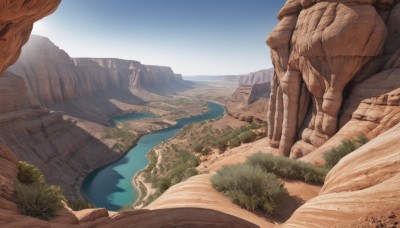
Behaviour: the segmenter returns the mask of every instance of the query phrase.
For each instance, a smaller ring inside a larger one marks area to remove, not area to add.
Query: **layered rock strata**
[[[250,122],[264,122],[268,119],[266,114],[268,109],[268,99],[270,91],[270,85],[269,81],[264,83],[257,84],[251,85],[239,85],[232,95],[226,103],[228,114],[234,117],[243,121]]]
[[[238,79],[239,86],[240,85],[251,85],[260,84],[264,83],[271,82],[272,79],[274,74],[274,70],[272,69],[265,69],[267,70],[262,70],[250,73],[251,74],[244,75],[240,75]]]
[[[272,83],[271,101],[269,106],[268,121],[270,128],[268,133],[272,146],[279,147],[280,153],[287,156],[300,157],[320,147],[338,131],[339,122],[345,122],[350,119],[338,121],[345,116],[341,111],[343,101],[356,103],[359,98],[347,97],[354,85],[383,70],[384,61],[380,58],[388,52],[384,44],[396,42],[393,35],[397,33],[392,25],[397,23],[397,6],[393,8],[392,1],[306,1],[288,0],[279,15],[280,22],[268,37],[267,42],[271,49],[271,54],[275,68],[275,73]],[[366,92],[363,97],[375,99]]]
[[[20,58],[17,63],[10,67],[9,71],[24,78],[32,94],[44,105],[65,102],[71,102],[93,93],[109,90],[118,91],[115,96],[128,95],[132,95],[130,100],[140,102],[141,93],[148,92],[161,94],[184,88],[182,76],[174,73],[170,67],[152,66],[143,65],[138,61],[115,59],[72,58],[64,51],[60,49],[47,38],[34,35],[32,35],[30,40],[24,47]]]
[[[57,8],[61,1],[62,0],[55,0],[51,1],[47,0],[3,0],[0,4],[0,38],[1,36],[0,50],[2,50],[0,54],[0,75],[12,64],[17,60],[21,52],[21,48],[28,40],[33,27],[34,22],[50,14]]]

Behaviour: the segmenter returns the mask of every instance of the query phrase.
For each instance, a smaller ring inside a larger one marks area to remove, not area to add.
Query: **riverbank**
[[[132,178],[140,171],[145,168],[148,162],[146,156],[149,151],[158,144],[167,140],[172,137],[185,126],[189,124],[215,118],[223,114],[225,110],[224,107],[214,103],[208,102],[207,105],[210,111],[204,114],[178,120],[177,124],[168,128],[145,135],[140,138],[139,139],[136,146],[123,156],[122,156],[120,160],[100,168],[98,172],[93,172],[87,176],[82,184],[83,195],[97,206],[104,207],[116,210],[119,208],[127,206],[126,203],[131,201],[132,203],[137,200],[136,194],[141,191],[140,188],[144,188],[147,186],[139,183],[132,185]],[[107,201],[108,197],[112,199],[110,202]]]

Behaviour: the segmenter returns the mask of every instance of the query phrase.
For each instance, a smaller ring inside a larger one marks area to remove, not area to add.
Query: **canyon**
[[[19,57],[22,45],[28,40],[32,23],[56,10],[60,1],[40,0],[6,0],[0,4],[1,30],[0,72],[3,76],[0,80],[0,97],[2,104],[0,108],[0,224],[10,227],[115,227],[123,226],[156,227],[190,226],[195,227],[274,227],[278,221],[251,213],[235,205],[224,195],[211,188],[209,176],[223,165],[241,162],[249,155],[258,151],[297,158],[318,165],[323,165],[323,155],[342,141],[363,134],[369,138],[369,142],[341,160],[328,174],[321,189],[301,183],[285,183],[291,195],[302,199],[302,203],[296,204],[290,212],[282,212],[282,227],[329,227],[339,225],[347,227],[368,216],[394,215],[400,204],[398,189],[400,185],[400,115],[399,79],[400,75],[400,2],[392,0],[360,0],[330,1],[288,0],[278,15],[280,21],[267,39],[274,65],[268,107],[259,112],[267,112],[268,137],[229,151],[219,161],[203,169],[209,173],[196,176],[170,188],[157,200],[146,208],[127,212],[109,212],[103,209],[91,209],[75,212],[66,207],[53,220],[45,221],[21,215],[14,201],[13,182],[18,173],[17,160],[27,160],[39,167],[45,174],[48,181],[62,186],[69,198],[77,194],[74,188],[88,171],[107,161],[117,159],[120,155],[69,116],[94,122],[98,125],[107,125],[107,116],[132,108],[147,99],[159,99],[162,94],[173,94],[189,86],[168,67],[145,66],[135,61],[108,59],[75,59],[55,48],[46,38],[33,37],[31,42],[37,42],[48,52],[36,54],[34,59],[22,56],[20,61],[6,71]],[[231,99],[237,103],[249,104],[266,92],[259,82],[252,85],[240,86]],[[82,106],[93,106],[82,112]],[[250,83],[258,81],[255,76]],[[96,106],[104,108],[96,111]]]
[[[48,38],[32,35],[26,45],[22,48],[21,55],[17,62],[8,69],[0,80],[2,90],[0,96],[5,101],[0,111],[1,115],[0,141],[14,152],[19,160],[28,161],[38,167],[45,173],[48,182],[62,187],[67,198],[72,199],[80,198],[79,186],[85,176],[93,170],[111,161],[119,158],[124,151],[116,151],[112,149],[115,144],[96,133],[102,131],[109,126],[109,120],[110,116],[130,110],[135,110],[137,104],[143,103],[147,99],[159,99],[163,96],[188,87],[182,79],[181,75],[174,74],[170,67],[146,66],[136,61],[113,59],[106,59],[72,58],[65,52],[53,44]],[[166,122],[160,122],[160,127],[150,127],[156,130],[170,125]]]

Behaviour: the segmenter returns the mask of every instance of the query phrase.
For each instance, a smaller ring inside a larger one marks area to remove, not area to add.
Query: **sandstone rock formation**
[[[232,95],[226,103],[226,107],[229,115],[234,117],[243,121],[252,122],[266,122],[267,118],[266,114],[268,109],[268,99],[270,91],[270,85],[269,81],[264,83],[257,84],[251,85],[239,85]]]
[[[344,123],[349,120],[349,110],[346,115],[341,112],[343,100],[347,101],[351,113],[360,102],[359,95],[347,97],[352,88],[357,94],[357,84],[377,73],[384,70],[385,56],[396,50],[398,31],[398,6],[392,7],[393,1],[307,1],[289,0],[279,14],[280,22],[266,40],[271,49],[271,54],[275,68],[275,74],[273,79],[268,121],[270,127],[269,134],[272,146],[279,147],[281,154],[294,157],[301,157],[321,146],[338,131],[339,122]],[[384,89],[371,95],[364,91],[362,96],[367,99],[364,106],[355,112],[361,119],[366,112],[364,107],[380,96],[386,97],[387,90]],[[396,121],[384,127],[378,127],[380,132],[393,126]],[[375,104],[387,102],[381,100]],[[396,75],[392,68],[391,74]]]
[[[237,76],[238,86],[231,96],[224,102],[227,109],[227,113],[237,119],[248,122],[255,122],[259,123],[267,121],[268,100],[270,91],[271,81],[273,73],[273,69],[269,69],[265,70],[262,70],[245,75],[241,75]]]
[[[272,82],[271,81],[273,77],[274,71],[273,69],[265,69],[267,70],[262,70],[250,73],[251,74],[244,75],[240,75],[238,79],[239,86],[240,85],[251,85],[260,84],[268,82]]]
[[[0,78],[0,98],[3,105],[0,107],[0,143],[9,147],[15,154],[19,160],[25,160],[39,167],[41,171],[46,174],[46,178],[49,183],[62,186],[67,197],[71,199],[79,195],[78,189],[79,183],[90,171],[111,160],[116,159],[118,155],[106,146],[82,129],[78,127],[70,120],[64,120],[61,113],[52,112],[48,109],[41,106],[35,99],[31,97],[25,85],[25,81],[19,77],[6,72],[6,76]]]
[[[285,225],[288,227],[308,227],[312,226],[331,227],[338,223],[343,223],[356,220],[370,213],[377,213],[399,209],[400,201],[400,194],[397,187],[400,186],[400,153],[399,149],[400,135],[400,123],[390,130],[379,136],[343,159],[329,172],[324,185],[319,195],[309,201],[297,210]]]
[[[63,102],[71,102],[76,100],[81,97],[97,92],[108,90],[120,91],[115,96],[122,94],[126,96],[132,93],[137,96],[141,96],[141,92],[148,92],[161,94],[184,88],[182,76],[175,74],[170,67],[149,66],[143,65],[137,61],[114,59],[101,59],[79,58],[72,59],[67,53],[60,49],[47,38],[39,36],[32,35],[30,40],[24,47],[20,58],[17,63],[10,67],[9,71],[24,78],[32,94],[44,105]],[[141,100],[132,96],[131,100],[136,101]]]
[[[55,11],[61,0],[3,0],[0,4],[0,36],[2,41],[0,44],[0,50],[2,50],[0,56],[1,61],[0,66],[0,76],[4,71],[4,70],[16,61],[20,54],[22,45],[23,45],[28,41],[30,33],[33,27],[34,22]]]
[[[371,139],[384,132],[400,122],[400,102],[399,104],[400,73],[400,5],[398,4],[391,9],[390,13],[386,12],[385,17],[388,30],[388,37],[385,44],[383,52],[379,57],[374,59],[365,66],[356,76],[352,83],[348,87],[349,92],[343,106],[343,110],[340,116],[339,126],[340,130],[327,142],[322,146],[308,155],[304,157],[304,160],[317,163],[322,163],[322,154],[338,144],[342,140],[351,138],[357,135],[364,135]]]

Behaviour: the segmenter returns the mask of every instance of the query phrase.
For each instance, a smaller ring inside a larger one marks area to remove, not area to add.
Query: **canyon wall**
[[[175,89],[184,88],[182,77],[174,73],[170,67],[150,66],[143,65],[137,61],[114,59],[72,58],[64,51],[51,42],[48,38],[32,35],[28,43],[23,47],[21,56],[15,65],[10,67],[9,71],[24,78],[30,91],[43,105],[47,105],[55,103],[70,102],[95,92],[109,90],[119,91],[118,93],[132,94],[137,97],[142,95],[141,92],[151,92],[160,94],[173,91]],[[132,97],[133,101],[139,101],[142,99]]]
[[[33,35],[28,43],[23,47],[21,56],[17,62],[7,70],[4,77],[0,78],[0,98],[3,104],[0,110],[0,143],[8,146],[15,154],[19,160],[24,160],[37,166],[45,175],[48,182],[62,187],[66,196],[72,200],[80,196],[79,189],[80,183],[89,172],[117,158],[120,155],[91,135],[89,131],[77,126],[76,122],[63,117],[64,113],[76,118],[107,125],[109,116],[122,111],[116,103],[120,103],[127,107],[141,102],[154,93],[161,94],[172,93],[175,89],[186,89],[181,76],[174,74],[170,67],[147,66],[135,61],[115,59],[91,59],[87,58],[73,59],[65,52],[52,43],[48,38]]]
[[[92,170],[109,161],[116,159],[119,155],[84,130],[76,126],[73,121],[64,119],[62,113],[52,111],[40,105],[38,101],[30,95],[25,83],[24,79],[10,73],[6,72],[4,77],[0,78],[0,97],[2,104],[0,111],[0,143],[10,148],[19,160],[24,160],[35,165],[44,173],[48,182],[54,184],[62,186],[64,193],[70,200],[79,197],[79,182]]]
[[[272,69],[265,69],[267,70],[262,70],[250,73],[250,74],[245,75],[241,75],[238,77],[238,81],[239,85],[252,85],[264,83],[269,82],[271,82],[272,79],[274,74],[274,70]]]
[[[244,75],[235,76],[239,85],[233,93],[227,100],[225,105],[227,109],[227,113],[233,117],[242,121],[259,123],[267,121],[268,102],[270,93],[271,81],[274,71],[273,69],[268,69],[266,70],[262,70]]]
[[[320,147],[318,154],[324,153],[328,147],[322,146],[336,134],[342,126],[342,131],[347,131],[340,139],[355,137],[359,132],[354,121],[364,125],[365,129],[374,128],[373,133],[363,131],[371,138],[389,129],[398,122],[398,118],[385,118],[385,112],[391,113],[392,117],[396,116],[395,111],[399,106],[396,100],[396,91],[400,75],[397,71],[399,22],[398,1],[366,1],[308,1],[288,0],[278,15],[280,22],[267,38],[267,42],[271,49],[271,55],[275,69],[268,115],[269,130],[268,134],[271,141],[271,146],[279,148],[281,154],[298,158],[306,155]],[[331,145],[338,144],[341,140],[332,140]],[[352,123],[353,127],[345,126]]]

